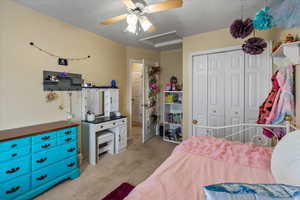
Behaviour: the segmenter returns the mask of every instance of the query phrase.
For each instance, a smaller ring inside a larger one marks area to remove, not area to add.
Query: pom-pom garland
[[[242,19],[238,19],[233,22],[230,28],[230,32],[232,36],[236,39],[238,38],[242,38],[243,39],[250,35],[254,29],[253,25],[253,21],[249,18],[244,21]]]
[[[268,7],[266,7],[257,12],[255,17],[253,21],[253,25],[255,29],[260,30],[266,30],[272,27],[273,25],[273,19],[272,15],[269,14],[270,8]]]
[[[253,37],[249,39],[245,41],[245,42],[242,46],[243,51],[248,54],[253,55],[257,55],[263,53],[265,49],[267,46],[267,44],[264,39],[257,37]]]

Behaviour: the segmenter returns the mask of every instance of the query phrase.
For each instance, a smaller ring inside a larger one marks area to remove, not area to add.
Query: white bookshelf
[[[164,141],[178,144],[182,142],[182,128],[183,108],[182,104],[183,96],[183,91],[164,91],[163,94],[163,139]]]

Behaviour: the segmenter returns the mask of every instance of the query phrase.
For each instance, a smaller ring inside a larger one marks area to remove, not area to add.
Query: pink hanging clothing
[[[277,71],[272,77],[272,89],[268,96],[259,109],[259,117],[257,121],[258,124],[266,124],[267,119],[269,116],[272,110],[274,103],[275,101],[275,103],[279,100],[275,97],[278,97],[280,93],[280,87],[278,82],[276,78],[277,74]],[[264,130],[263,134],[268,137],[271,138],[273,137],[273,132],[267,129],[264,129]]]
[[[272,106],[267,107],[269,111],[271,107],[271,111],[265,115],[261,117],[261,114],[257,123],[274,124],[283,124],[285,116],[290,115],[293,119],[295,115],[295,106],[293,90],[294,80],[293,82],[293,77],[294,69],[292,64],[287,67],[283,67],[279,69],[275,75],[279,89],[277,91],[276,95],[272,94],[272,102],[271,100],[267,103],[272,103]],[[265,128],[263,134],[271,139],[274,135],[280,140],[285,134],[284,128]],[[273,87],[272,91],[276,87],[276,83],[274,87],[274,80],[273,83]],[[269,100],[269,95],[267,99],[265,102]],[[273,77],[274,79],[274,74]]]

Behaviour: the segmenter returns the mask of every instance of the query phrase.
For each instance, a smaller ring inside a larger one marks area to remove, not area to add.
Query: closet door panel
[[[239,124],[244,122],[244,53],[241,51],[234,51],[226,53],[226,57],[224,65],[225,65],[225,125]],[[229,128],[225,130],[226,132],[226,136],[231,135],[237,133],[242,130],[239,128]],[[242,133],[240,135],[229,137],[228,139],[239,141],[243,141]]]
[[[258,118],[259,110],[260,105],[262,104],[268,93],[271,87],[271,75],[272,77],[271,68],[271,63],[270,50],[266,50],[263,54],[254,56],[252,55],[245,54],[245,123],[256,123]],[[253,128],[247,132],[245,139],[246,143],[250,141],[250,134],[252,138],[256,135],[262,135],[262,128]]]
[[[200,125],[207,126],[208,122],[207,121],[207,57],[208,56],[205,55],[201,56],[197,56],[193,57],[193,77],[192,75],[193,81],[193,92],[192,96],[193,100],[193,106],[192,104],[193,110],[193,116],[192,120],[196,120],[198,122],[197,125]],[[206,135],[207,131],[196,127],[196,124],[193,124],[193,135],[196,136]]]
[[[226,55],[222,53],[218,53],[220,54],[213,54],[208,56],[208,107],[208,125],[211,126],[223,126],[225,125],[224,121],[225,117],[224,102],[224,97],[225,93],[224,89],[224,83],[225,79],[224,75],[225,71],[224,64],[226,60]],[[216,131],[210,131],[210,135],[212,135],[216,137],[224,137],[224,130],[218,130]]]

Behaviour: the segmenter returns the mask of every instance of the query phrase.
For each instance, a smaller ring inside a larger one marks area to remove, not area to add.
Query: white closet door
[[[259,111],[259,107],[263,102],[267,95],[271,87],[271,64],[270,51],[265,51],[263,54],[254,56],[246,54],[245,57],[245,123],[256,123],[258,117]],[[256,135],[262,135],[262,128],[256,128],[251,130],[246,134]],[[248,142],[251,140],[246,135],[245,141]]]
[[[218,53],[220,54],[216,54],[208,55],[208,105],[208,126],[224,126],[225,124],[225,111],[224,107],[225,101],[225,76],[225,72],[226,54],[222,53]],[[211,130],[209,134],[216,137],[224,137],[224,130],[220,130],[212,132]]]
[[[234,51],[226,53],[225,66],[225,125],[239,124],[244,122],[244,53],[241,51]],[[226,136],[231,135],[240,131],[240,128],[229,128],[225,130]],[[239,141],[244,141],[241,134],[237,136],[229,137],[228,139]]]
[[[196,124],[206,126],[208,125],[207,114],[207,60],[208,56],[206,55],[203,55],[199,56],[194,56],[193,58],[192,81],[193,86],[191,87],[193,88],[192,95],[192,109],[193,113],[192,115],[192,119],[194,122],[192,126],[193,130],[193,136],[197,136],[206,135],[206,130],[197,128],[195,126]]]

